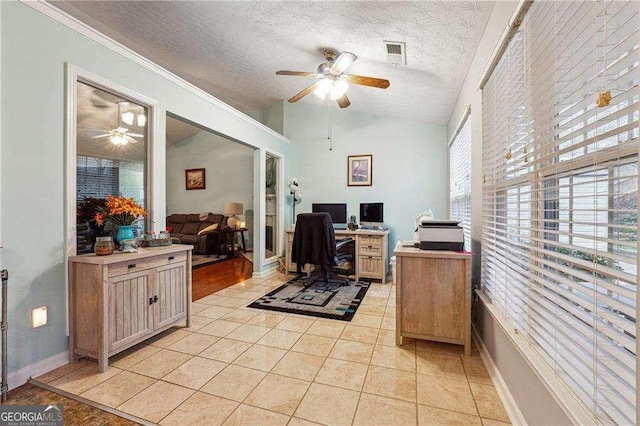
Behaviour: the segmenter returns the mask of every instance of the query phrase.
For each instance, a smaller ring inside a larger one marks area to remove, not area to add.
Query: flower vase
[[[121,245],[124,240],[134,239],[133,227],[130,225],[121,225],[123,226],[118,226],[116,237],[117,241]]]

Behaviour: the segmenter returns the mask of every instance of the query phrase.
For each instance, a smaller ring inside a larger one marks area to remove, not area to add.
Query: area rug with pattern
[[[326,318],[348,321],[352,319],[369,288],[370,282],[349,280],[349,285],[340,285],[338,280],[330,279],[328,285],[320,275],[312,275],[311,277],[301,276],[295,278],[251,303],[248,307]]]

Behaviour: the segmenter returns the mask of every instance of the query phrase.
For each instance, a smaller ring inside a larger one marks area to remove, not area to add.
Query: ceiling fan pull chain
[[[330,101],[328,96],[327,99],[328,119],[328,136],[329,146],[329,150],[332,151],[332,140],[331,135],[332,131],[331,122],[331,114]]]

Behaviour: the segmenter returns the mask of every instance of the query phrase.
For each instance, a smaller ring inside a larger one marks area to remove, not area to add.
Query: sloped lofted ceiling
[[[210,1],[206,2],[122,1],[52,1],[54,5],[239,110],[255,111],[289,98],[313,82],[311,77],[275,76],[277,70],[314,71],[323,60],[322,49],[354,52],[359,59],[348,69],[348,73],[388,79],[392,83],[387,90],[353,85],[349,88],[350,110],[446,125],[493,7],[494,1],[422,1],[400,2],[338,1],[307,2],[297,1]],[[406,42],[407,66],[387,64],[383,41]],[[326,102],[311,94],[299,101],[321,105]]]

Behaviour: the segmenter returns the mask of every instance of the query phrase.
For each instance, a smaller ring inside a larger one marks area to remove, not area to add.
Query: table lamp
[[[224,215],[230,215],[227,220],[227,226],[231,228],[238,228],[240,225],[240,219],[235,215],[239,214],[243,214],[243,203],[236,203],[233,202],[225,204]]]

